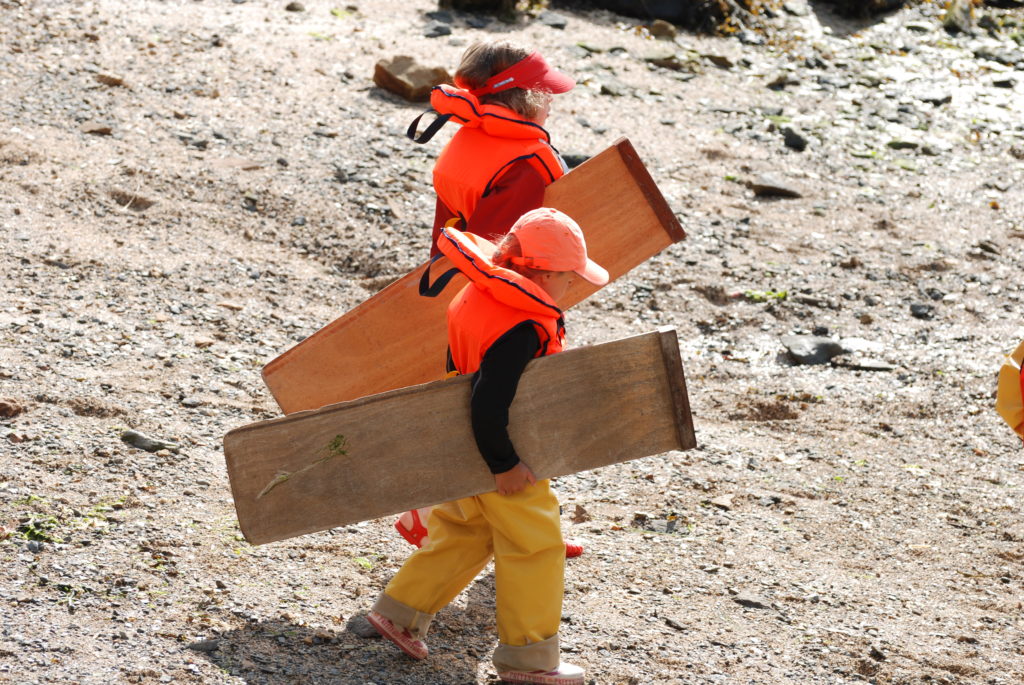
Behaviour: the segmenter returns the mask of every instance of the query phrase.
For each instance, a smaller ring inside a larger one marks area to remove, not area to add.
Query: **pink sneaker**
[[[421,660],[427,657],[429,652],[427,647],[423,641],[413,638],[407,629],[402,629],[396,626],[388,619],[379,613],[372,611],[367,614],[367,620],[382,636],[388,639],[401,649],[404,653],[416,660]]]
[[[584,670],[576,665],[563,662],[553,671],[507,671],[498,673],[500,680],[511,683],[529,683],[545,685],[584,685]]]

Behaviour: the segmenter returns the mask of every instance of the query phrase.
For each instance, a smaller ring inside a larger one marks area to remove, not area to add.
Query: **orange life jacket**
[[[467,90],[442,85],[434,88],[431,94],[431,106],[446,120],[454,120],[462,125],[441,153],[433,171],[434,188],[441,201],[455,214],[467,221],[472,215],[479,199],[488,195],[492,187],[513,163],[526,159],[548,185],[566,172],[562,160],[550,144],[550,135],[538,124],[526,120],[510,109],[496,105],[484,105]]]
[[[447,311],[450,353],[455,369],[463,375],[476,372],[487,350],[508,331],[525,322],[531,322],[541,343],[536,357],[557,353],[563,349],[565,332],[561,309],[541,287],[514,271],[494,265],[490,260],[495,246],[481,237],[446,227],[441,230],[438,244],[440,249],[470,281],[453,299]]]

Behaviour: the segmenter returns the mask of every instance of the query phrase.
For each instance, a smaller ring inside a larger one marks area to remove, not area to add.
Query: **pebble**
[[[285,10],[291,12],[304,12],[306,8],[302,3],[293,1],[288,3],[285,7]]]
[[[796,151],[801,152],[805,150],[808,144],[806,137],[794,127],[790,126],[784,126],[782,130],[785,146]]]
[[[843,348],[839,342],[829,337],[800,335],[783,335],[781,341],[795,362],[800,365],[825,365],[834,357],[843,353]]]
[[[733,601],[743,607],[757,609],[772,609],[770,604],[766,599],[754,594],[745,592],[741,592],[733,597]]]
[[[423,30],[423,34],[425,37],[432,38],[440,37],[449,35],[453,32],[451,26],[445,23],[435,20],[427,23]]]
[[[913,317],[924,320],[930,320],[934,318],[935,312],[935,307],[930,304],[918,303],[910,304],[910,312]]]
[[[220,639],[207,639],[205,640],[200,640],[189,643],[186,648],[200,652],[209,653],[218,650],[220,647]]]
[[[560,30],[565,29],[568,23],[567,17],[561,14],[548,10],[544,10],[538,17],[538,21],[542,24],[551,28]]]
[[[6,398],[4,399],[0,399],[0,417],[7,418],[12,418],[20,415],[25,412],[25,407],[13,399]]]
[[[748,185],[757,197],[770,197],[799,198],[803,196],[801,192],[794,187],[770,175],[763,175],[748,184]]]
[[[135,430],[125,430],[120,436],[122,441],[132,446],[148,452],[155,452],[165,449],[176,453],[179,449],[179,445],[159,439],[153,438]]]
[[[675,25],[662,19],[657,19],[649,25],[649,31],[652,36],[659,39],[670,40],[674,39],[678,36],[678,31]]]

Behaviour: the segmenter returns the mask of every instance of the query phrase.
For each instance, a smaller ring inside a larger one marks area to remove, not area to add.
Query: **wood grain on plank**
[[[392,391],[242,427],[227,434],[224,446],[232,491],[243,535],[256,545],[494,490],[494,481],[475,445],[469,418],[470,377],[460,377]],[[636,458],[693,447],[694,442],[675,329],[662,330],[605,344],[579,348],[532,361],[523,376],[510,412],[510,435],[520,455],[540,479],[561,476]]]
[[[445,314],[448,303],[467,281],[458,275],[437,299],[419,296],[418,284],[426,265],[422,265],[264,366],[263,379],[284,413],[288,414],[443,378],[447,338]],[[608,270],[613,280],[686,236],[628,140],[623,139],[546,188],[545,203],[572,216],[583,227],[590,256]],[[565,310],[594,293],[597,288],[579,278],[559,304]],[[451,265],[446,258],[431,267],[431,274],[443,274]]]

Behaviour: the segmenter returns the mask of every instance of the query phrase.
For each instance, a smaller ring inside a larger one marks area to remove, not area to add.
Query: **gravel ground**
[[[432,15],[432,1],[361,0],[357,6],[310,0],[293,12],[281,0],[0,0],[0,665],[0,681],[23,683],[493,683],[493,577],[487,572],[438,617],[427,662],[413,663],[365,632],[361,615],[410,550],[384,519],[256,548],[244,543],[237,528],[220,446],[225,431],[279,414],[258,376],[263,364],[422,261],[433,204],[428,172],[446,134],[420,147],[400,135],[421,108],[372,86],[373,64],[400,53],[451,69],[469,41],[505,36],[536,46],[581,83],[557,101],[549,126],[561,151],[585,157],[628,135],[690,236],[569,313],[570,338],[577,346],[677,325],[700,446],[558,480],[567,535],[582,539],[588,551],[567,565],[563,647],[595,683],[1015,683],[1024,680],[1022,455],[1020,442],[993,412],[995,373],[1023,336],[1020,242],[1024,231],[1024,12],[982,7],[973,34],[945,32],[938,4],[927,3],[880,18],[852,22],[796,0],[761,33],[654,40],[633,21],[601,11],[561,8],[565,29],[525,20],[511,26],[466,15]],[[823,364],[797,364],[785,345],[837,345],[849,351]],[[150,453],[121,441],[128,428],[167,442]],[[756,195],[766,184],[796,191],[799,198]]]

